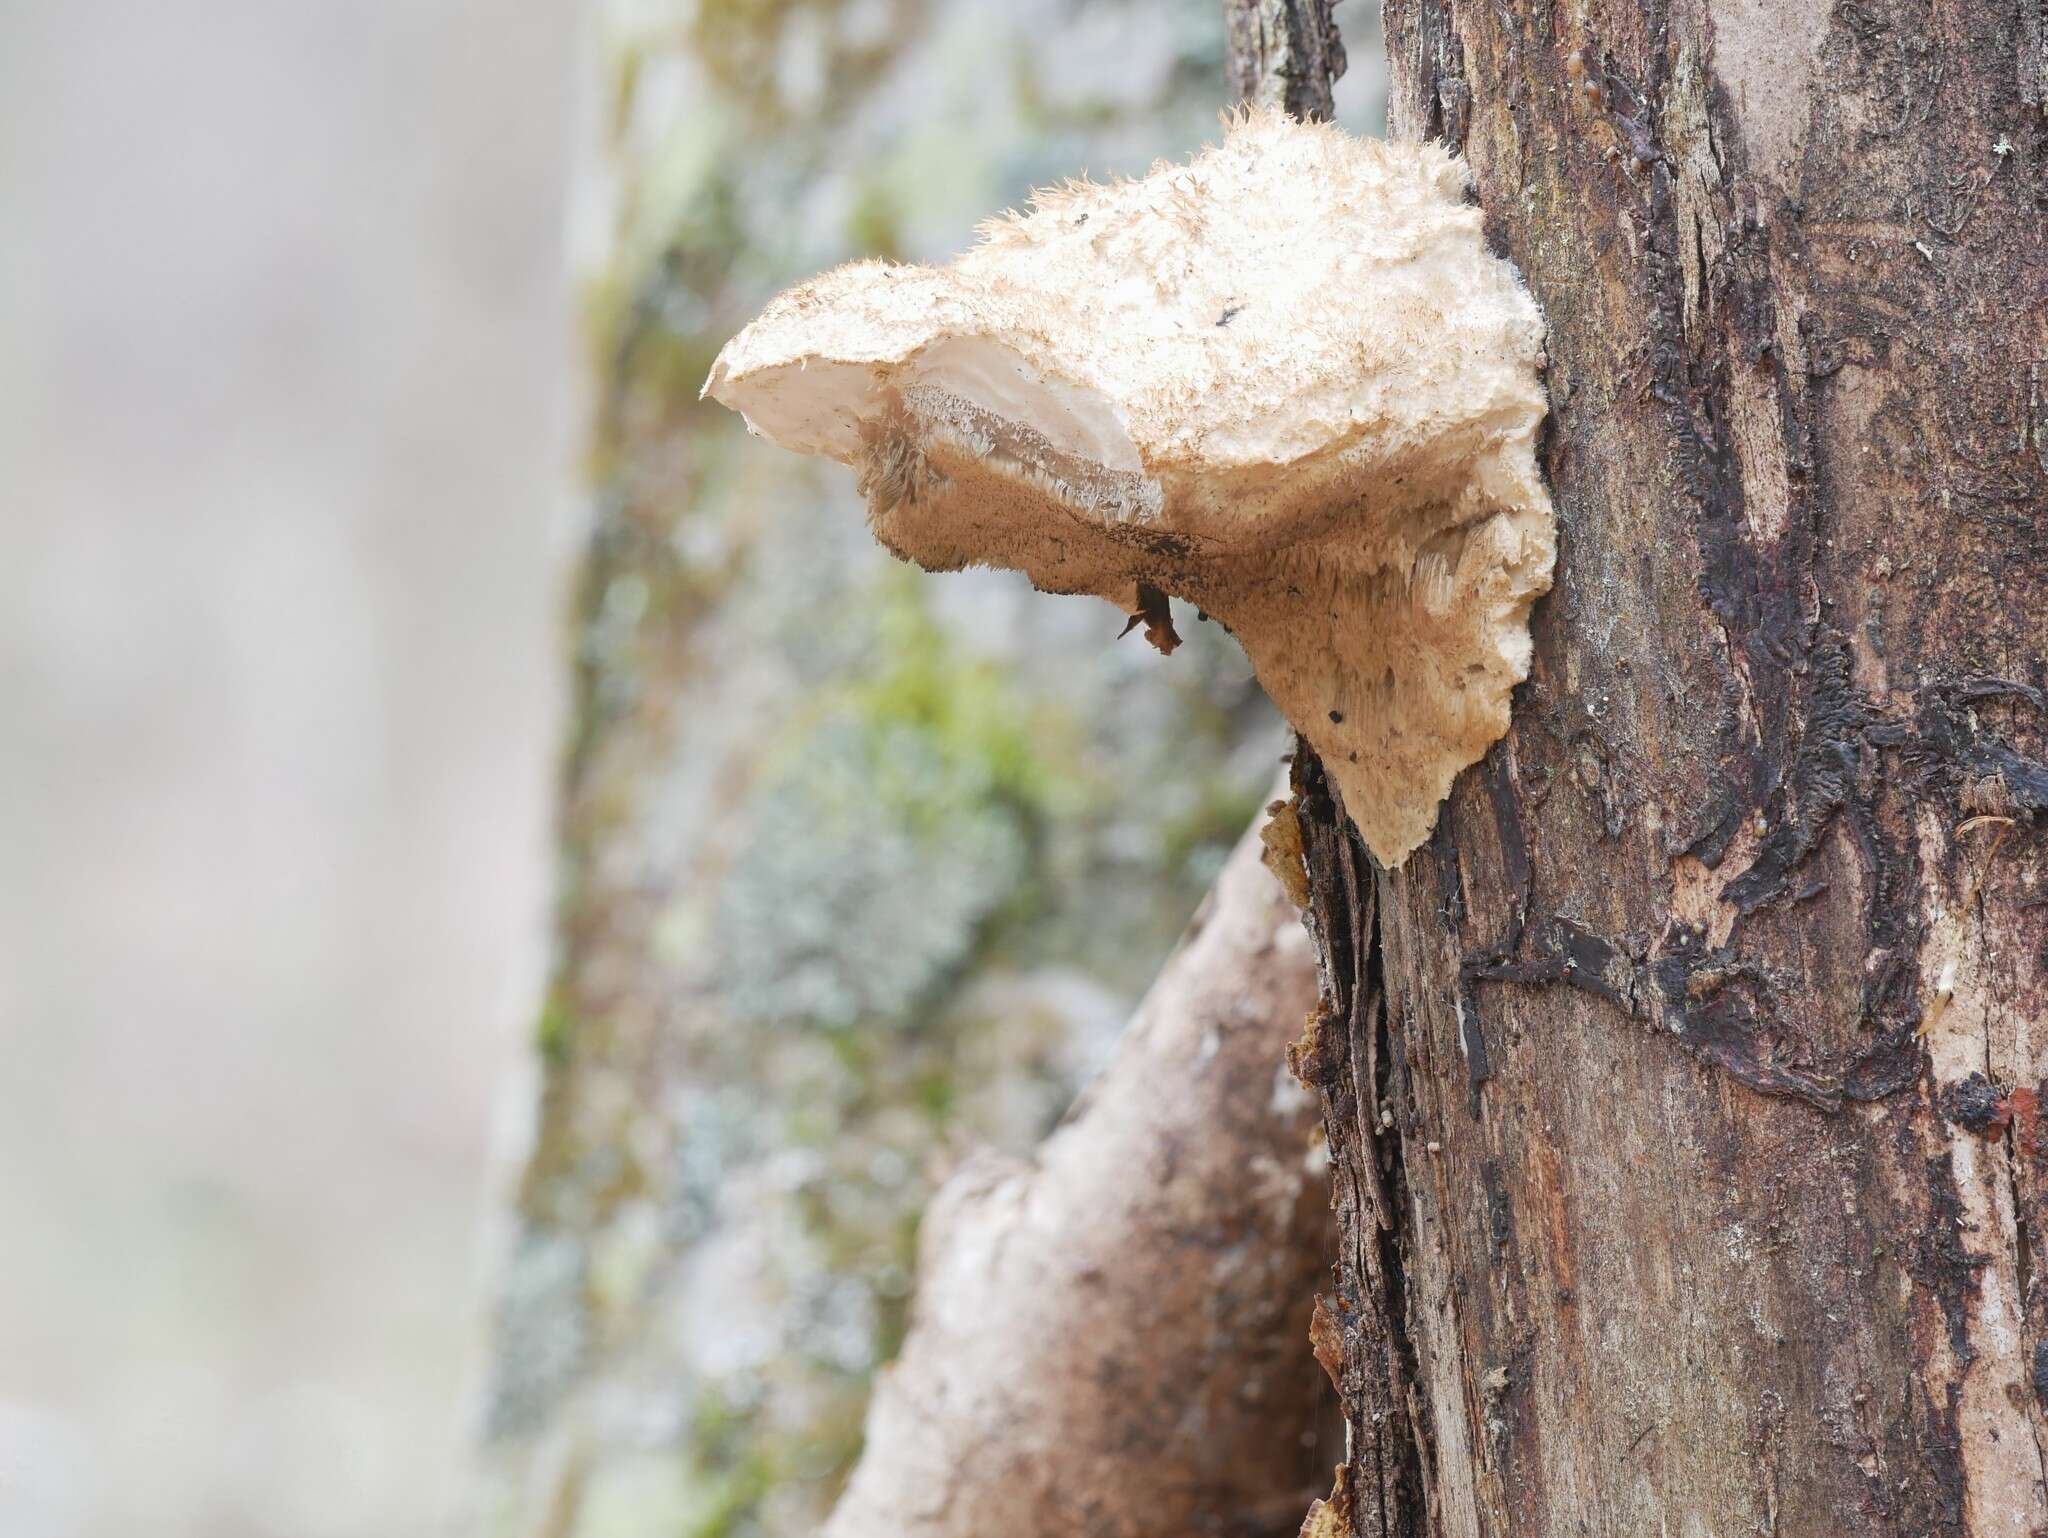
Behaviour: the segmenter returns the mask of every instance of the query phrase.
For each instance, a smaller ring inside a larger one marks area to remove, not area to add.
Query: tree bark
[[[1347,61],[1333,13],[1335,0],[1225,0],[1228,85],[1235,101],[1279,107],[1296,118],[1327,121],[1335,116],[1333,85],[1346,71]]]
[[[1536,612],[1536,660],[1508,738],[1457,784],[1432,843],[1394,871],[1375,868],[1304,750],[1295,783],[1323,973],[1323,1016],[1299,1063],[1323,1096],[1343,1230],[1337,1293],[1318,1315],[1317,1344],[1345,1396],[1352,1456],[1319,1530],[1385,1534],[1705,1533],[2026,1535],[2048,1530],[2048,1283],[2035,1273],[2048,1200],[2038,1108],[2048,1051],[2044,617],[2048,619],[2048,139],[2033,2],[1593,0],[1574,8],[1389,0],[1393,133],[1444,138],[1468,155],[1494,241],[1522,270],[1547,316],[1552,419],[1544,457],[1562,524],[1557,588]]]
[[[1044,1535],[1290,1534],[1329,1454],[1317,1444],[1318,1383],[1302,1346],[1317,1277],[1329,1264],[1328,1188],[1309,1145],[1313,1103],[1284,1071],[1284,1049],[1315,1001],[1315,971],[1291,899],[1261,864],[1259,835],[1247,832],[1120,1041],[1116,1057],[1030,1162],[986,1152],[967,1161],[933,1200],[922,1225],[918,1292],[902,1356],[877,1379],[863,1456],[825,1532],[827,1538],[1025,1538]]]

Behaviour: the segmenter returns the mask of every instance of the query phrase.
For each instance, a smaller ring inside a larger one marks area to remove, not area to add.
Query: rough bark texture
[[[1326,122],[1335,116],[1333,83],[1345,73],[1347,61],[1333,12],[1336,0],[1225,0],[1228,83],[1234,100],[1280,107],[1294,117]]]
[[[1553,417],[1545,461],[1562,523],[1557,589],[1536,611],[1536,665],[1508,739],[1458,783],[1433,842],[1395,871],[1373,870],[1304,754],[1296,788],[1324,969],[1325,1014],[1300,1060],[1324,1094],[1344,1237],[1339,1290],[1317,1329],[1351,1419],[1351,1465],[1318,1523],[1369,1533],[2035,1534],[2047,1528],[2048,1286],[2036,1261],[2048,1205],[2039,1098],[2048,1061],[2048,777],[2043,622],[2048,613],[2048,258],[2040,16],[2031,1],[1885,0],[1535,6],[1396,0],[1387,7],[1394,134],[1442,137],[1468,154],[1493,235],[1547,311]]]
[[[1029,1163],[987,1152],[969,1159],[935,1199],[925,1218],[917,1299],[901,1359],[877,1379],[863,1458],[825,1533],[831,1538],[1032,1538],[1037,1534],[1160,1535],[1291,1532],[1328,1456],[1316,1443],[1317,1383],[1302,1343],[1317,1275],[1328,1265],[1330,1224],[1320,1150],[1310,1154],[1313,1103],[1285,1072],[1283,1050],[1316,999],[1313,958],[1286,891],[1261,867],[1258,836],[1246,834],[1128,1029],[1109,1068]]]

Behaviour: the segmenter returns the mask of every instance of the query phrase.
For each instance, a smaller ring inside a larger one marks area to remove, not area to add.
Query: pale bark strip
[[[1110,1066],[1029,1164],[984,1153],[968,1160],[926,1215],[917,1299],[903,1357],[877,1382],[864,1457],[826,1531],[830,1538],[998,1538],[1077,1533],[1116,1538],[1208,1532],[1292,1532],[1311,1487],[1336,1455],[1311,1436],[1321,1389],[1306,1347],[1310,1298],[1329,1257],[1328,1189],[1310,1145],[1314,1106],[1283,1067],[1284,1049],[1315,1001],[1314,963],[1293,902],[1260,863],[1259,838],[1247,833],[1135,1016]]]

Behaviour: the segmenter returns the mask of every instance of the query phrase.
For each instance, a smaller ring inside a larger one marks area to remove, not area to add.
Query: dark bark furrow
[[[1348,1472],[1340,1476],[1332,1504],[1368,1538],[1397,1538],[1425,1533],[1427,1429],[1418,1423],[1411,1389],[1418,1377],[1410,1330],[1400,1215],[1405,1205],[1405,1083],[1390,1039],[1381,983],[1376,899],[1369,856],[1332,799],[1319,762],[1298,744],[1293,789],[1312,895],[1306,920],[1319,948],[1321,999],[1307,1038],[1291,1056],[1295,1072],[1322,1100],[1342,1235],[1334,1302],[1323,1315],[1335,1325],[1337,1350],[1323,1355],[1341,1399],[1349,1430]]]

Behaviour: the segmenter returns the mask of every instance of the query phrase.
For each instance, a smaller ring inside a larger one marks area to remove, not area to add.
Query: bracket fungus
[[[942,268],[857,261],[784,292],[721,351],[704,390],[778,443],[854,466],[876,536],[893,552],[933,571],[981,564],[1022,570],[1041,591],[1100,595],[1158,631],[1166,594],[1191,602],[1237,635],[1265,689],[1321,758],[1373,855],[1395,865],[1427,837],[1453,778],[1507,731],[1511,689],[1529,670],[1529,608],[1550,585],[1556,528],[1533,448],[1547,402],[1539,375],[1541,316],[1510,264],[1487,251],[1462,162],[1438,145],[1382,143],[1256,110],[1229,120],[1222,145],[1117,185],[1070,184],[985,227],[981,244]]]

